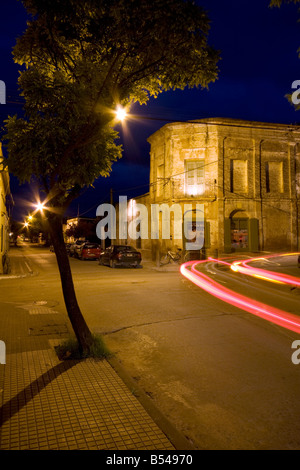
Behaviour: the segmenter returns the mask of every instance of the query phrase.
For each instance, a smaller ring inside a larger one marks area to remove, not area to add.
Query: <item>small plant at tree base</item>
[[[64,341],[59,345],[55,348],[58,358],[61,360],[71,359],[75,360],[84,359],[90,357],[102,359],[108,358],[112,356],[112,353],[109,351],[100,335],[92,335],[93,340],[91,346],[88,352],[82,351],[76,338],[70,338]]]

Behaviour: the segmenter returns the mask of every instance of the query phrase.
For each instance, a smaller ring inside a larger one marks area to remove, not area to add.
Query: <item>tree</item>
[[[22,232],[24,228],[23,224],[15,220],[11,220],[10,223],[10,227],[11,237],[10,241],[16,246],[17,246],[17,243],[18,237]]]
[[[13,52],[15,62],[26,68],[20,73],[19,84],[25,103],[24,107],[25,117],[12,116],[6,122],[6,134],[5,139],[8,151],[8,168],[22,182],[34,180],[45,194],[46,208],[45,212],[58,264],[67,311],[80,346],[85,351],[89,351],[93,338],[77,303],[71,272],[62,234],[62,218],[70,202],[79,195],[82,189],[90,186],[97,177],[109,175],[113,163],[121,157],[122,147],[115,143],[118,135],[114,128],[115,123],[113,111],[118,104],[128,107],[136,102],[143,104],[165,90],[199,86],[205,87],[217,78],[219,53],[208,45],[209,22],[205,12],[190,0],[22,0],[30,16],[27,30],[17,41]]]
[[[96,228],[98,221],[98,219],[88,221],[86,220],[80,220],[80,218],[76,226],[69,228],[65,231],[65,235],[68,237],[73,237],[76,239],[83,238],[91,242],[99,242],[99,240],[96,235]]]
[[[270,5],[272,7],[274,6],[279,7],[283,4],[281,3],[296,3],[294,4],[300,3],[300,0],[271,0]]]
[[[34,215],[29,215],[26,220],[28,224],[27,228],[27,232],[31,242],[37,241],[38,237],[39,239],[40,234],[42,235],[43,239],[48,241],[48,234],[45,225],[44,219],[41,212],[37,211],[39,212],[34,213]],[[49,247],[49,243],[45,243],[48,245]]]

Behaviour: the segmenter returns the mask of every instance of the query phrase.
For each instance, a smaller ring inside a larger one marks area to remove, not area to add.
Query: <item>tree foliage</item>
[[[128,105],[135,102],[146,103],[150,96],[156,96],[164,90],[198,86],[207,87],[217,76],[218,53],[207,45],[209,22],[204,11],[190,1],[178,0],[63,0],[22,0],[31,17],[26,32],[17,41],[14,51],[14,61],[27,68],[20,75],[19,84],[24,97],[26,114],[24,118],[12,117],[7,121],[8,161],[10,170],[23,182],[35,177],[50,197],[53,205],[66,207],[72,199],[78,195],[82,187],[91,185],[96,178],[110,174],[112,163],[121,157],[121,147],[115,143],[118,134],[114,131],[114,110],[117,104]]]
[[[293,3],[295,4],[300,3],[300,0],[271,0],[270,5],[271,7],[276,6],[274,7],[279,7],[284,3]]]
[[[17,41],[14,51],[14,61],[26,68],[20,73],[19,84],[24,100],[25,117],[11,116],[6,123],[9,170],[23,182],[35,179],[46,194],[47,208],[45,212],[58,264],[67,311],[82,351],[88,351],[92,349],[93,338],[77,303],[72,275],[62,233],[62,217],[70,202],[79,195],[82,189],[92,184],[97,177],[109,175],[112,165],[121,155],[121,147],[115,143],[118,135],[114,128],[114,110],[117,104],[128,106],[135,102],[144,103],[166,90],[198,86],[207,87],[209,83],[217,78],[218,53],[207,44],[209,21],[204,11],[189,0],[22,0],[31,18],[26,31]]]

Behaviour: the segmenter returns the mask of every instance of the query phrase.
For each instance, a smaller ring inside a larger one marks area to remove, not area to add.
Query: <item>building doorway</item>
[[[249,250],[249,218],[235,218],[231,217],[231,247],[233,251],[245,251]]]

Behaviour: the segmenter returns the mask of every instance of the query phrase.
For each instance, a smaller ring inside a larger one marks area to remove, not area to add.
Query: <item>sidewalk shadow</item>
[[[74,366],[81,361],[71,360],[67,360],[69,361],[62,362],[56,365],[52,368],[48,370],[27,386],[16,395],[12,398],[0,408],[0,427],[7,421],[17,413],[24,407],[37,395],[49,384],[59,376],[70,369]]]

